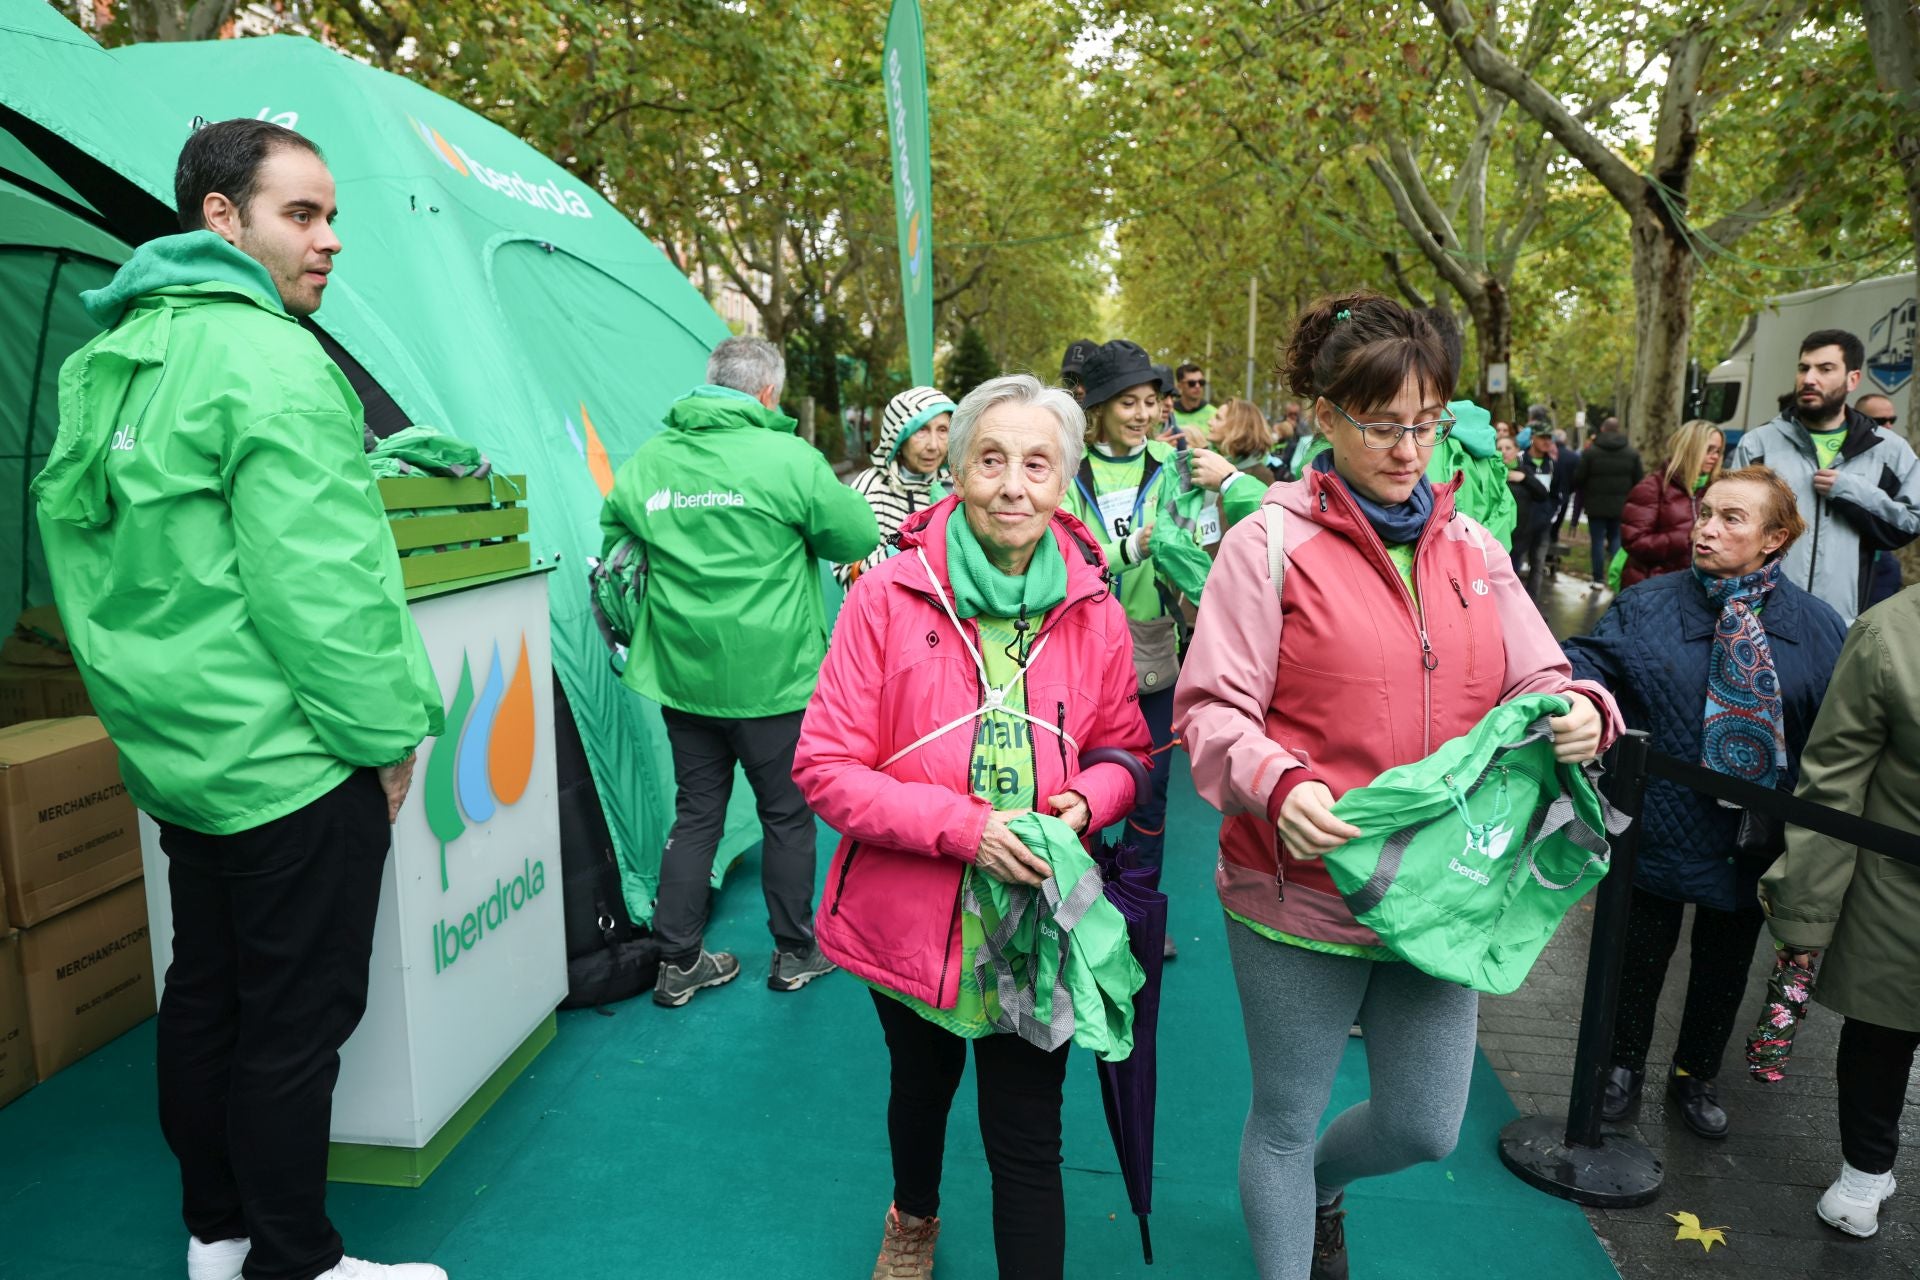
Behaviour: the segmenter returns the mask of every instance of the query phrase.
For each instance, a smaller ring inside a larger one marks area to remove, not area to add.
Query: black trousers
[[[760,718],[720,719],[663,708],[677,784],[675,822],[663,853],[653,922],[663,960],[686,968],[699,956],[710,904],[712,868],[723,829],[737,762],[754,790],[763,831],[762,884],[769,916],[769,929],[780,951],[798,954],[813,946],[812,907],[816,871],[815,820],[791,775],[803,712]]]
[[[1537,600],[1543,587],[1549,548],[1552,536],[1551,528],[1542,528],[1528,534],[1516,529],[1510,557],[1515,573],[1520,579],[1529,597]]]
[[[974,1040],[980,1130],[991,1176],[996,1258],[1002,1280],[1056,1280],[1064,1274],[1065,1218],[1061,1172],[1061,1108],[1068,1047],[1049,1053],[1013,1035],[996,1035]],[[937,1216],[948,1113],[965,1067],[968,1041],[931,1023],[900,1002],[877,991],[873,995],[891,1056],[891,1091],[888,1107],[888,1128],[895,1184],[894,1203],[901,1213],[921,1217]]]
[[[1907,1031],[1847,1018],[1843,1024],[1836,1061],[1839,1121],[1845,1162],[1864,1172],[1877,1175],[1892,1171],[1898,1153],[1900,1124],[1916,1049],[1920,1047],[1920,1032]]]
[[[383,791],[373,770],[359,770],[337,788],[293,813],[242,833],[213,837],[162,823],[173,915],[174,951],[158,1016],[157,1058],[161,1128],[180,1165],[185,1226],[203,1242],[251,1237],[245,1280],[310,1280],[338,1263],[343,1246],[325,1211],[332,1092],[339,1072],[339,1050],[363,1016],[380,883],[391,837]]]
[[[1732,913],[1697,904],[1690,945],[1690,970],[1680,1032],[1673,1056],[1673,1064],[1702,1079],[1716,1076],[1740,1009],[1756,940],[1764,921],[1757,904]],[[1654,895],[1636,887],[1631,899],[1613,1053],[1613,1064],[1642,1070],[1652,1041],[1657,1007],[1670,961],[1678,940],[1686,904]]]

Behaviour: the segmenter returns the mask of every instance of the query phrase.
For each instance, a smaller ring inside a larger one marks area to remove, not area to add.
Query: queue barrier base
[[[1645,1205],[1656,1198],[1663,1184],[1663,1163],[1647,1145],[1627,1137],[1607,1134],[1596,1147],[1568,1143],[1566,1119],[1542,1115],[1517,1118],[1503,1129],[1499,1142],[1499,1157],[1511,1172],[1537,1189],[1584,1206],[1602,1208],[1624,1208]]]
[[[329,1144],[328,1181],[392,1187],[420,1188],[509,1087],[556,1036],[557,1015],[550,1013],[422,1148],[334,1142]]]

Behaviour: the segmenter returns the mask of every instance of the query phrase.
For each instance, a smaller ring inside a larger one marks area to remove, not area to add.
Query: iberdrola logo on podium
[[[506,679],[498,643],[493,646],[485,679],[476,695],[470,655],[463,653],[460,678],[446,717],[446,731],[435,743],[427,763],[422,795],[428,824],[440,844],[439,870],[442,893],[450,891],[447,849],[472,827],[488,824],[502,808],[516,805],[525,795],[531,778],[535,745],[536,718],[527,644],[523,633],[513,676]],[[444,971],[545,889],[544,862],[526,858],[518,874],[497,877],[484,899],[457,921],[443,921],[434,930],[435,970]]]

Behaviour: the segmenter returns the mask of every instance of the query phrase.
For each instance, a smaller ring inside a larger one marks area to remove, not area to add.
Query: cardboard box
[[[69,668],[64,670],[44,669],[39,673],[39,690],[43,717],[52,719],[93,716],[94,709],[82,678],[77,670]]]
[[[0,727],[45,718],[44,693],[45,670],[8,664],[0,664]]]
[[[28,1014],[18,955],[19,943],[17,935],[0,935],[0,1108],[26,1092],[37,1080],[28,1027]]]
[[[117,751],[96,717],[36,721],[0,729],[0,883],[4,884],[5,911],[15,928],[31,927],[141,875],[141,859],[135,810],[120,778]]]
[[[34,1063],[39,1080],[46,1079],[156,1013],[156,993],[144,885],[137,880],[77,907],[18,936]]]

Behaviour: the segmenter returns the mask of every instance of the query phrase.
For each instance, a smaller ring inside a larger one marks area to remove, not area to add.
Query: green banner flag
[[[931,385],[934,377],[933,328],[931,176],[923,26],[917,0],[894,0],[888,23],[883,56],[883,75],[891,148],[905,320],[912,377],[917,385]]]

